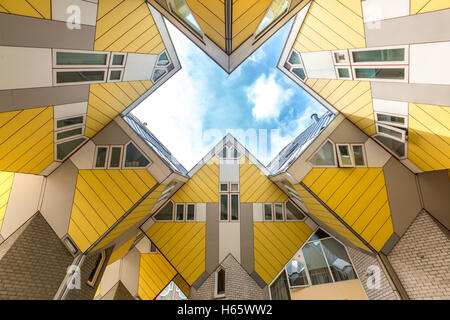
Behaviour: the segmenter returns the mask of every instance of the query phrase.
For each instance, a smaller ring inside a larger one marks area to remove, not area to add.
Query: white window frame
[[[57,129],[55,130],[54,135],[54,139],[55,143],[58,143],[67,141],[72,140],[75,138],[83,137],[85,132],[85,128],[84,124],[80,124],[79,126],[72,126],[72,128],[62,127],[64,128]],[[57,135],[60,133],[77,129],[81,128],[81,133],[68,137],[60,139],[57,138]]]
[[[286,61],[285,64],[289,65],[290,67],[288,70],[292,75],[298,79],[303,82],[305,82],[309,79],[308,74],[306,69],[304,66],[303,60],[300,52],[299,52],[293,48],[290,51]],[[291,64],[289,61],[289,60],[291,56],[294,51],[297,53],[300,59],[300,64]],[[293,69],[294,68],[301,68],[303,69],[305,74],[305,78],[304,80],[302,79],[296,74],[292,71]]]
[[[163,67],[155,67],[153,70],[151,78],[151,80],[153,83],[157,83],[158,82],[168,74],[167,68]],[[154,80],[154,77],[156,70],[162,70],[165,72],[156,80]]]
[[[214,288],[214,298],[216,299],[225,298],[226,296],[226,271],[222,266],[218,266],[220,267],[215,271]],[[225,285],[224,292],[223,294],[219,294],[218,291],[218,272],[222,270],[223,270],[225,274]]]
[[[219,221],[222,222],[239,222],[240,220],[240,186],[238,182],[219,182]],[[232,220],[232,210],[231,206],[232,202],[231,200],[233,194],[238,196],[238,219],[236,220]],[[228,207],[227,214],[227,220],[223,219],[221,219],[221,201],[220,199],[221,195],[227,195],[227,203]],[[231,184],[237,184],[238,186],[238,191],[231,191]],[[221,185],[227,185],[227,191],[221,191]]]
[[[128,55],[128,53],[124,52],[112,52],[111,55],[111,57],[109,65],[110,68],[114,68],[123,69],[125,66],[127,61]],[[113,65],[113,60],[115,55],[116,56],[118,55],[124,55],[124,59],[122,65]]]
[[[285,203],[277,202],[275,203],[273,203],[273,221],[276,222],[284,222],[286,220],[285,217]],[[276,218],[276,209],[277,205],[281,205],[282,211],[282,219],[280,220]]]
[[[85,68],[75,69],[60,68],[56,69],[53,69],[53,85],[56,86],[76,85],[77,84],[92,84],[105,83],[108,78],[108,70],[107,68],[101,69],[97,68],[93,69]],[[64,72],[66,71],[95,71],[103,71],[104,73],[103,80],[93,81],[69,82],[65,83],[57,83],[57,73],[60,72]]]
[[[156,61],[155,68],[167,68],[172,62],[172,61],[167,50],[165,50],[159,54],[157,59]],[[166,54],[168,60],[168,64],[164,66],[158,66],[159,59],[163,53],[167,53]]]
[[[329,139],[326,139],[313,153],[308,160],[308,161],[313,167],[322,168],[320,167],[328,168],[332,167],[337,168],[338,166],[338,160],[336,154],[337,150],[336,145],[334,142]],[[312,163],[311,160],[328,141],[332,144],[333,148],[333,153],[334,165],[317,165]]]
[[[229,217],[229,222],[239,222],[240,220],[240,194],[236,192],[230,192],[229,195],[229,211],[228,213]],[[232,196],[237,196],[238,198],[238,218],[237,220],[233,220],[232,217]]]
[[[376,65],[358,66],[353,66],[352,64],[352,76],[354,80],[363,81],[367,81],[374,82],[372,81],[383,82],[396,82],[407,83],[409,80],[409,67],[407,66],[391,66],[393,65],[385,66]],[[390,69],[404,69],[404,79],[392,79],[372,78],[358,78],[356,75],[356,69],[365,69],[367,68],[371,68]]]
[[[365,150],[364,145],[365,144],[350,144],[351,149],[351,153],[353,161],[354,167],[367,167],[367,159]],[[362,149],[364,165],[356,165],[356,162],[353,147],[356,146],[360,146]]]
[[[54,119],[54,131],[64,131],[77,128],[81,126],[85,126],[86,120],[86,114],[79,114],[75,115],[72,115],[67,117],[63,117]],[[83,117],[83,121],[80,123],[79,123],[72,125],[66,126],[59,128],[57,126],[57,122],[62,120],[66,120],[74,118],[78,118],[79,117]]]
[[[123,80],[124,73],[124,69],[116,68],[118,69],[110,68],[108,72],[107,82],[109,83],[116,82],[122,82]],[[117,80],[111,80],[111,73],[114,71],[120,71],[121,73],[120,78]]]
[[[112,145],[108,146],[109,150],[108,149],[107,167],[109,169],[122,169],[122,165],[124,154],[124,149],[122,145]],[[119,165],[118,167],[111,167],[112,148],[119,148],[121,149]]]
[[[67,139],[62,141],[55,142],[54,145],[54,149],[55,161],[59,162],[63,162],[76,152],[88,139],[87,137],[83,136],[78,136],[76,137],[71,137],[71,139]],[[57,159],[57,146],[60,144],[68,142],[74,140],[80,139],[82,138],[85,140],[69,153],[62,159]]]
[[[274,204],[272,203],[263,203],[262,205],[262,209],[263,221],[274,221]],[[272,208],[271,209],[272,219],[266,219],[265,216],[265,206],[268,205]]]
[[[124,145],[124,151],[122,165],[122,169],[145,169],[152,165],[153,162],[152,161],[138,146],[138,145],[131,140],[129,142]],[[126,158],[126,154],[127,148],[130,143],[132,143],[136,148],[149,162],[146,166],[142,167],[127,167],[125,166]]]
[[[350,63],[349,54],[348,50],[335,50],[331,52],[334,65],[337,66],[346,66],[350,67]],[[340,62],[336,61],[336,57],[335,54],[344,54],[345,58],[345,60],[344,62]]]
[[[109,146],[105,145],[97,145],[95,149],[93,167],[95,169],[107,169],[109,165],[110,151]],[[105,166],[101,167],[97,167],[96,165],[97,161],[98,153],[99,148],[105,148],[107,149],[106,154]]]
[[[196,215],[197,217],[196,210],[197,212],[197,207],[195,203],[185,203],[185,221],[188,222],[195,222],[196,220]],[[188,220],[188,206],[190,206],[191,204],[194,208],[194,218],[192,220]]]
[[[292,222],[305,221],[307,217],[306,213],[291,199],[288,198],[284,203],[284,217],[286,222]],[[287,202],[291,202],[303,215],[305,217],[302,219],[296,219],[288,220],[287,217],[287,211],[286,206]]]
[[[406,130],[404,130],[397,128],[393,126],[388,125],[378,122],[375,125],[377,134],[388,137],[395,140],[405,143],[406,141]],[[393,131],[400,133],[402,137],[401,138],[395,137],[383,132],[380,132],[378,126],[380,126]]]
[[[302,251],[303,245],[302,246],[287,263],[284,268],[286,272],[286,275],[289,289],[295,289],[304,288],[312,286],[311,277],[310,279],[309,271],[307,268],[306,262]],[[304,285],[291,285],[289,279],[289,275],[287,269],[287,265],[295,258],[296,260],[299,255],[301,261],[300,262],[304,265],[305,271],[306,276],[308,284]]]
[[[339,167],[344,167],[342,168],[350,167],[354,167],[354,162],[352,148],[351,150],[350,144],[336,144],[336,149],[338,156],[339,163]],[[339,150],[339,146],[346,146],[348,149],[349,156],[351,163],[350,165],[343,165],[342,162],[341,154]]]
[[[408,66],[409,64],[409,46],[407,45],[405,46],[391,46],[377,47],[363,48],[353,49],[349,49],[349,58],[352,66],[365,66],[376,67],[390,65],[394,65],[399,66],[397,65]],[[404,49],[404,60],[400,61],[383,61],[355,62],[353,58],[353,52],[370,51],[385,50],[389,50],[392,49]],[[406,72],[405,75],[406,77]]]
[[[383,146],[388,152],[398,159],[407,159],[408,155],[408,144],[406,141],[404,142],[394,139],[389,136],[383,134],[377,133],[376,134],[372,136],[376,142]],[[404,148],[404,156],[400,157],[391,150],[390,148],[383,144],[384,143],[375,138],[375,136],[380,136],[387,137],[394,140],[398,141],[402,143]]]
[[[335,66],[335,70],[337,79],[344,80],[353,80],[353,73],[351,67],[352,66],[341,66],[337,65],[339,66]],[[349,77],[341,77],[339,74],[338,68],[339,69],[347,69],[349,73]]]
[[[93,51],[85,50],[65,49],[52,49],[53,61],[53,69],[88,69],[107,69],[111,61],[111,52],[105,51]],[[96,54],[101,55],[107,55],[106,62],[106,64],[102,65],[57,65],[57,52],[78,53]]]
[[[404,115],[390,113],[378,111],[375,111],[375,122],[377,123],[384,124],[390,126],[399,127],[407,129],[408,127],[408,117]],[[378,120],[378,115],[392,116],[395,117],[403,118],[404,120],[404,124],[396,123],[385,121]]]
[[[175,221],[176,207],[176,203],[171,199],[168,200],[162,205],[158,209],[155,213],[151,216],[155,222],[173,222]],[[171,202],[173,207],[172,210],[172,218],[169,220],[159,220],[155,218],[156,216],[169,202]]]
[[[173,218],[175,222],[184,222],[186,219],[186,204],[184,203],[175,203],[174,209],[174,213]],[[178,220],[177,217],[177,211],[178,206],[183,206],[183,216],[181,220]]]

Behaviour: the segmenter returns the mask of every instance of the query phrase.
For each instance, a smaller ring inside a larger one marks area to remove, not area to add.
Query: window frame
[[[175,203],[174,210],[173,221],[176,222],[185,222],[186,220],[186,207],[185,203]],[[183,209],[182,218],[180,221],[177,217],[178,213],[178,206],[183,206]]]
[[[128,143],[124,144],[124,147],[123,160],[121,168],[124,169],[146,169],[153,164],[153,162],[141,149],[138,145],[131,140]],[[127,148],[130,143],[132,143],[137,150],[146,158],[149,163],[146,166],[142,167],[129,167],[125,166],[126,160],[126,156]]]
[[[125,68],[128,56],[128,53],[126,52],[111,52],[111,57],[109,65],[109,68],[113,68],[112,69],[116,68],[121,69]],[[123,63],[120,65],[113,65],[113,61],[115,56],[117,56],[118,55],[123,55],[124,57]]]
[[[176,208],[176,204],[172,199],[168,199],[164,204],[160,206],[160,208],[151,215],[151,218],[156,222],[172,222],[176,221],[175,218],[176,211],[175,213]],[[170,220],[159,220],[155,218],[156,216],[169,202],[172,202],[172,216]]]
[[[101,255],[99,263],[96,265],[94,273],[93,278],[92,280],[87,280],[86,284],[91,287],[95,287],[95,285],[99,279],[99,276],[103,267],[106,262],[106,254],[104,249],[100,254]]]
[[[374,111],[375,115],[375,122],[378,123],[396,127],[398,127],[406,129],[408,128],[408,117],[405,115],[396,114],[379,111]],[[380,120],[378,120],[378,115],[390,116],[394,117],[403,118],[404,120],[404,124],[396,123]]]
[[[371,137],[375,140],[376,143],[378,143],[391,154],[395,156],[398,159],[407,159],[408,157],[408,144],[406,141],[404,142],[397,140],[393,139],[389,136],[384,135],[384,134],[377,133]],[[380,136],[388,138],[396,141],[403,144],[404,154],[403,156],[399,156],[381,141],[375,138],[376,136]]]
[[[287,9],[279,16],[271,22],[264,28],[257,33],[256,31],[258,30],[264,18],[267,14],[271,8],[272,4],[273,4],[274,0],[272,0],[269,6],[264,13],[261,20],[256,27],[256,28],[253,35],[254,41],[256,41],[262,38],[269,30],[273,28],[276,23],[277,23],[285,17],[290,11],[292,4],[292,0],[288,0],[289,2]]]
[[[63,162],[71,156],[85,144],[88,139],[87,137],[83,136],[78,136],[76,137],[71,137],[71,139],[68,139],[63,141],[59,141],[54,143],[54,161],[59,162]],[[78,140],[79,139],[83,139],[83,142],[82,142],[70,152],[62,159],[58,159],[58,154],[57,156],[58,150],[58,145],[69,142],[74,140]]]
[[[326,139],[313,153],[309,158],[308,161],[313,167],[324,168],[332,168],[330,167],[336,168],[338,167],[338,163],[337,154],[336,156],[337,151],[336,144],[332,141],[330,139]],[[311,161],[314,156],[322,149],[327,142],[329,142],[332,144],[333,148],[333,155],[334,165],[317,165],[312,163]]]
[[[79,114],[75,115],[72,115],[67,117],[55,118],[54,121],[54,131],[57,132],[62,131],[66,131],[70,129],[74,129],[79,127],[81,126],[85,126],[86,120],[86,114]],[[78,118],[79,117],[83,117],[83,121],[80,123],[75,124],[58,128],[57,126],[57,122],[62,120],[66,120],[74,118]]]
[[[105,83],[108,78],[108,69],[106,68],[101,69],[99,68],[91,69],[87,68],[73,69],[63,68],[59,68],[57,69],[53,69],[53,85],[56,86],[76,85],[77,84],[94,84]],[[57,80],[57,73],[60,72],[76,72],[78,71],[100,71],[104,72],[103,80],[91,81],[68,82],[62,83],[58,83]]]
[[[355,167],[354,163],[353,154],[350,144],[336,144],[336,151],[338,155],[339,164],[339,168],[340,167],[344,168]],[[350,165],[344,165],[342,162],[342,158],[339,149],[340,146],[345,146],[348,148],[348,152],[351,163]]]
[[[219,182],[219,221],[222,222],[239,222],[240,220],[240,186],[239,182],[233,182],[235,181],[231,182]],[[232,217],[232,200],[231,200],[233,195],[236,195],[238,198],[238,219],[233,220]],[[227,219],[222,219],[222,210],[221,206],[222,202],[221,198],[222,194],[227,196]],[[238,191],[231,191],[231,185],[233,184],[237,184],[238,186]],[[221,188],[222,185],[227,185],[227,191],[222,191]]]
[[[124,149],[123,145],[111,145],[107,147],[109,148],[108,152],[107,165],[107,169],[122,169],[122,163],[124,155]],[[112,151],[113,148],[119,148],[121,149],[119,165],[118,167],[111,167],[111,163]]]
[[[346,49],[342,50],[334,50],[331,52],[334,65],[337,66],[341,67],[346,66],[350,67],[349,51]],[[336,54],[344,54],[345,58],[345,61],[343,62],[338,62],[336,59],[335,53]]]
[[[176,18],[181,24],[189,30],[200,40],[204,43],[203,36],[204,36],[204,32],[192,12],[186,1],[184,1],[195,21],[198,26],[200,33],[188,23],[183,20],[183,18],[179,17],[174,11],[171,7],[170,3],[171,1],[170,0],[166,0],[168,11],[172,16]]]
[[[122,82],[123,80],[124,73],[124,69],[117,69],[111,68],[108,70],[108,74],[107,81],[109,83],[118,82]],[[120,78],[117,80],[112,80],[111,77],[111,73],[115,71],[120,71],[121,73]]]
[[[167,68],[172,62],[172,61],[167,51],[168,50],[163,50],[158,56],[157,61],[156,59],[155,69],[156,67],[159,68]],[[168,64],[163,66],[159,65],[158,64],[160,58],[165,52],[168,62]]]
[[[274,203],[273,204],[273,216],[274,222],[284,222],[286,221],[285,216],[285,203],[283,202],[276,202]],[[281,205],[282,211],[282,219],[277,219],[276,214],[276,209],[277,205]]]
[[[167,68],[159,67],[155,67],[152,72],[151,80],[154,84],[158,82],[164,77],[168,74]],[[156,70],[161,70],[165,72],[157,79],[156,80],[154,79]]]
[[[225,298],[226,296],[226,271],[222,266],[218,266],[220,267],[215,271],[214,288],[214,298],[216,299]],[[223,293],[218,293],[218,280],[219,272],[222,271],[224,272],[224,289]]]
[[[54,134],[54,139],[55,143],[59,143],[68,141],[73,139],[76,138],[84,136],[85,132],[85,128],[84,124],[80,124],[82,125],[75,126],[75,125],[70,127],[72,128],[64,127],[59,129],[55,129]],[[81,133],[75,135],[60,139],[57,138],[57,135],[60,133],[73,130],[77,130],[75,129],[81,129]]]
[[[354,80],[363,81],[368,81],[373,82],[371,81],[384,82],[394,82],[407,83],[409,80],[409,67],[405,65],[399,66],[388,65],[384,66],[379,65],[355,66],[353,64],[351,68],[352,72],[352,76]],[[356,74],[356,69],[372,69],[370,68],[387,69],[404,69],[404,79],[371,78],[357,77]]]
[[[263,203],[262,205],[262,209],[263,221],[274,221],[274,204],[272,203]],[[266,219],[265,214],[265,206],[266,206],[269,205],[271,209],[271,217],[273,218],[269,219]]]
[[[367,158],[364,146],[364,144],[360,143],[361,144],[356,143],[354,144],[350,144],[350,145],[352,156],[354,167],[367,167]],[[360,146],[362,149],[363,158],[364,164],[362,165],[356,165],[356,161],[353,147],[355,146]]]
[[[52,68],[55,69],[94,69],[101,68],[102,70],[108,68],[112,60],[111,59],[111,52],[107,51],[92,51],[88,50],[66,49],[52,49],[52,55],[53,61]],[[58,65],[57,62],[57,53],[59,53],[60,52],[70,53],[91,54],[102,55],[106,55],[106,63],[103,65]]]
[[[95,169],[107,169],[109,165],[109,161],[110,157],[109,155],[110,153],[109,146],[105,145],[96,145],[94,156],[93,167]],[[106,148],[106,155],[105,162],[105,166],[102,167],[98,167],[96,166],[97,162],[98,152],[99,148]]]
[[[378,122],[377,121],[375,125],[376,129],[376,133],[380,135],[385,136],[403,143],[406,143],[406,131],[395,127]],[[394,131],[401,134],[402,138],[395,137],[386,133],[382,132],[379,131],[379,127],[377,126],[380,126],[386,128],[386,129]]]
[[[349,49],[349,60],[352,66],[372,66],[376,67],[377,66],[394,65],[398,65],[409,66],[409,45],[397,45],[395,46],[391,46],[375,47],[365,48]],[[386,50],[391,50],[393,49],[404,49],[404,59],[401,61],[373,61],[359,62],[355,62],[353,56],[353,52],[369,51]],[[406,72],[405,75],[406,78]]]
[[[196,204],[194,203],[185,203],[185,221],[188,222],[195,222],[196,220],[196,210],[197,212]],[[188,219],[188,206],[193,206],[194,208],[194,216],[192,220],[190,219]]]
[[[337,65],[336,67],[335,65],[335,70],[337,79],[342,80],[353,80],[353,75],[352,71],[351,66],[345,66]],[[349,73],[349,77],[341,77],[339,74],[339,70],[337,69],[347,69]]]
[[[303,82],[305,82],[309,79],[308,74],[306,68],[304,67],[304,63],[300,52],[299,52],[293,48],[292,48],[289,53],[287,59],[285,63],[285,67],[292,75],[298,79]],[[300,63],[298,64],[293,64],[289,62],[290,57],[291,57],[293,52],[297,53],[300,59]],[[291,70],[295,69],[293,68],[302,68],[304,72],[305,75],[305,79],[303,79]],[[290,66],[288,67],[290,68],[286,68],[286,65]]]
[[[284,202],[284,217],[286,222],[294,222],[305,221],[307,217],[306,213],[295,203],[296,202],[289,198]],[[287,202],[289,202],[301,212],[304,217],[302,218],[304,219],[287,219],[287,210],[286,206]]]

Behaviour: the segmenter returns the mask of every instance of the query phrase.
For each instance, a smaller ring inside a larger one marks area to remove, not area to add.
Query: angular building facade
[[[126,300],[209,299],[326,299],[385,300],[450,298],[449,260],[450,256],[450,76],[450,6],[448,1],[399,0],[395,2],[376,0],[251,1],[131,0],[68,0],[18,1],[0,0],[0,243],[0,299]],[[266,167],[229,133],[188,172],[131,111],[181,68],[163,18],[172,23],[226,71],[230,73],[291,18],[293,23],[277,67],[329,110],[285,147]]]

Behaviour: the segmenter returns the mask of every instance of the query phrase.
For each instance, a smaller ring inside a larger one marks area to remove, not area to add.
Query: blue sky
[[[230,76],[202,51],[166,20],[169,31],[182,66],[182,69],[135,109],[133,113],[142,121],[147,122],[148,127],[184,166],[189,170],[225,135],[230,132],[254,154],[263,164],[267,164],[282,148],[312,123],[311,114],[316,113],[320,116],[327,111],[300,87],[278,70],[276,66],[292,22],[289,22],[242,64]]]

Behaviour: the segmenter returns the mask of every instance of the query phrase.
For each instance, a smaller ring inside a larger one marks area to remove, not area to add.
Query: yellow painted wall
[[[218,0],[185,0],[196,20],[205,35],[210,39],[223,50],[225,51],[225,6],[224,1]]]
[[[108,266],[109,265],[115,262],[120,259],[128,252],[136,237],[132,237],[132,238],[122,245],[114,250],[108,262]]]
[[[68,233],[76,243],[80,250],[84,252],[101,236],[156,184],[156,180],[149,174],[147,170],[79,170],[75,192]]]
[[[183,277],[191,286],[205,270],[206,227],[206,223],[200,222],[156,222],[146,233],[159,250],[170,262]]]
[[[361,0],[314,0],[310,7],[303,24],[295,41],[293,47],[300,52],[308,52],[354,48],[362,48],[366,47],[364,27]]]
[[[252,36],[256,30],[273,0],[257,0],[253,1],[233,0],[232,17],[232,49],[233,51],[238,47],[246,40]]]
[[[98,243],[96,247],[93,248],[93,250],[99,249],[109,244],[109,243],[117,238],[134,225],[146,216],[151,212],[160,195],[166,186],[160,185],[146,198],[128,215]]]
[[[304,188],[299,184],[297,184],[294,186],[301,197],[310,214],[332,229],[337,233],[352,243],[356,246],[369,252],[371,250],[357,237],[343,224],[333,215],[316,199]]]
[[[112,0],[99,0],[94,50],[99,51],[109,51],[130,52],[148,54],[159,54],[166,48],[145,0],[128,0],[122,1]]]
[[[287,195],[263,173],[257,166],[251,163],[245,156],[241,158],[240,165],[240,203],[265,203],[283,202],[287,200]]]
[[[411,0],[410,3],[410,13],[411,15],[423,13],[450,8],[450,2],[447,0]]]
[[[187,297],[189,297],[190,291],[190,287],[188,283],[178,274],[173,281],[184,294]]]
[[[322,79],[307,79],[306,84],[339,111],[364,132],[368,135],[371,136],[376,133],[372,100],[372,94],[370,84],[368,81],[331,80]]]
[[[0,172],[0,230],[1,230],[2,225],[7,207],[14,177],[14,173],[6,172]]]
[[[177,203],[215,203],[219,202],[218,196],[219,192],[219,162],[216,156],[214,157],[204,165],[170,198]]]
[[[153,254],[141,254],[139,278],[138,293],[139,297],[144,300],[151,300],[155,299],[166,286],[170,283],[177,273],[176,271],[164,257],[162,254],[151,253]]]
[[[51,0],[0,0],[0,12],[26,16],[43,19],[51,19]]]
[[[355,278],[354,280],[342,281],[334,283],[325,284],[321,285],[311,286],[299,289],[293,289],[290,291],[292,300],[368,300],[366,295],[359,280]]]
[[[450,168],[450,107],[409,103],[409,116],[408,121],[409,129],[408,152],[408,159],[423,171],[441,170]]]
[[[53,162],[54,158],[53,113],[53,106],[0,113],[0,171],[7,171],[34,174],[38,174]]]
[[[153,86],[153,82],[149,81],[118,82],[114,83],[94,84],[90,85],[89,101],[88,104],[85,135],[90,138],[91,138],[102,129],[111,121]]]
[[[269,284],[286,264],[300,248],[307,239],[311,235],[312,231],[304,222],[254,222],[254,252],[255,270],[264,281]]]
[[[383,246],[393,233],[393,227],[383,170],[382,168],[313,168],[303,180],[302,182],[313,192],[332,210],[377,251],[381,250]]]

